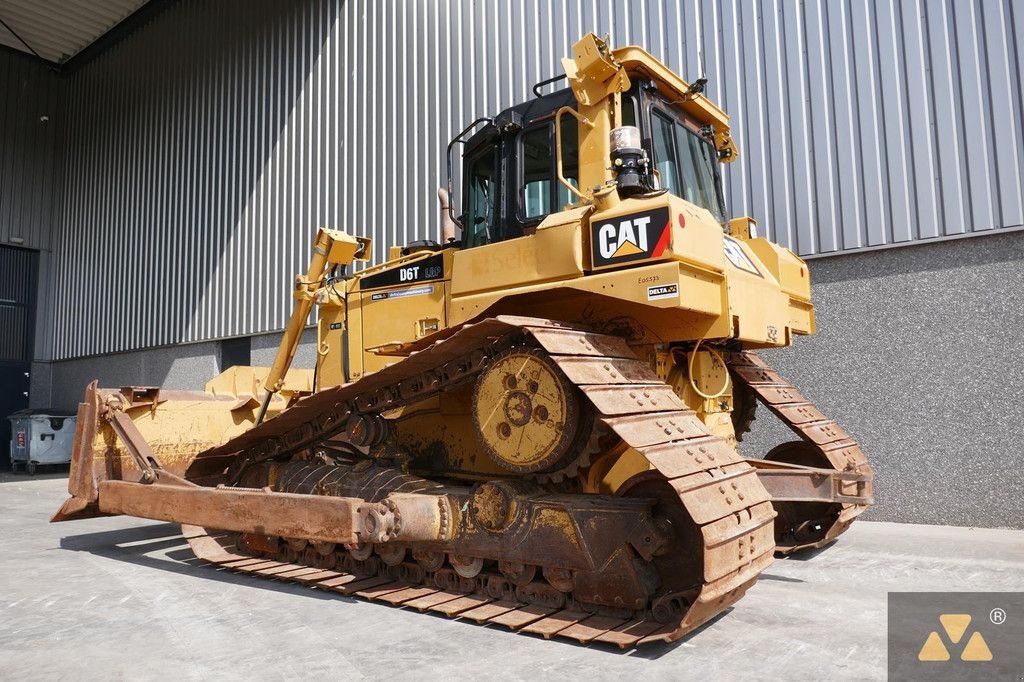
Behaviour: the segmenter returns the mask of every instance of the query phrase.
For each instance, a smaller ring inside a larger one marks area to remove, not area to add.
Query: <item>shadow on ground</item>
[[[65,536],[60,539],[60,549],[89,553],[93,555],[177,574],[184,574],[208,580],[322,600],[334,599],[354,603],[354,598],[272,578],[233,572],[213,566],[196,558],[181,533],[179,525],[171,523],[158,523],[135,527]],[[621,649],[611,644],[597,643],[586,644],[564,639],[551,639],[552,644],[574,647],[582,647],[611,654],[654,660],[669,653],[731,612],[731,607],[676,642],[654,643],[631,649]],[[501,627],[490,625],[481,626],[469,621],[459,621],[475,627]],[[423,614],[443,619],[447,617],[442,614],[428,612]],[[540,635],[520,633],[539,639]],[[390,608],[382,604],[375,604],[380,608]]]
[[[60,539],[60,549],[86,552],[94,555],[178,574],[185,574],[209,580],[289,593],[317,599],[329,599],[340,598],[350,602],[354,600],[341,595],[308,589],[298,584],[256,579],[244,574],[234,573],[214,567],[196,558],[182,535],[178,524],[164,523],[123,529],[65,536]]]

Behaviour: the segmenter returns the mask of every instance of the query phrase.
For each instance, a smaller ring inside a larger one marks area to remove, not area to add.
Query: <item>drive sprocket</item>
[[[546,355],[534,348],[522,346],[509,349],[496,356],[476,380],[472,401],[472,415],[480,442],[491,459],[501,467],[517,473],[530,474],[555,471],[569,464],[574,460],[582,440],[584,445],[592,429],[592,418],[583,405],[579,391]]]

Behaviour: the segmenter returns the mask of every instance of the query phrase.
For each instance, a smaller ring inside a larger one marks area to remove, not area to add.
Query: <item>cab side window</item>
[[[462,218],[463,233],[462,238],[463,247],[469,248],[486,244],[491,242],[495,233],[495,213],[497,186],[495,182],[496,164],[496,146],[488,145],[473,156],[467,166],[465,197],[466,197],[466,210]]]
[[[524,132],[520,138],[520,148],[522,173],[521,190],[520,196],[523,216],[527,220],[543,216],[551,212],[551,195],[553,179],[552,125],[545,125]]]
[[[676,140],[682,162],[684,185],[683,197],[693,203],[706,208],[720,220],[724,220],[718,195],[718,190],[715,174],[715,167],[718,162],[713,146],[707,141],[681,125],[676,125]]]
[[[535,223],[547,215],[574,201],[575,197],[557,178],[555,150],[556,140],[553,120],[527,129],[518,137],[519,171],[519,216],[524,222]],[[578,171],[579,161],[577,120],[569,115],[564,115],[561,122],[562,150],[562,174],[574,187],[578,187]]]
[[[679,120],[674,120],[654,108],[651,116],[654,165],[660,177],[661,187],[674,195],[707,209],[720,223],[726,219],[719,178],[717,154],[711,142]]]
[[[564,178],[574,187],[579,190],[579,159],[578,128],[576,119],[569,115],[563,115],[561,123],[562,153],[562,170]],[[556,193],[556,202],[553,208],[554,212],[560,210],[566,205],[579,199],[553,175]]]
[[[674,144],[674,123],[659,113],[655,111],[652,120],[652,137],[655,167],[659,176],[661,187],[676,196],[681,196],[679,178],[679,166]]]

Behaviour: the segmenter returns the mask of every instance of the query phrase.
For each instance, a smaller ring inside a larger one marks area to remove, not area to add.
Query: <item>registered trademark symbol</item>
[[[990,615],[990,619],[992,623],[998,625],[1004,623],[1006,619],[1006,613],[1002,608],[998,608],[998,607],[991,610]]]

